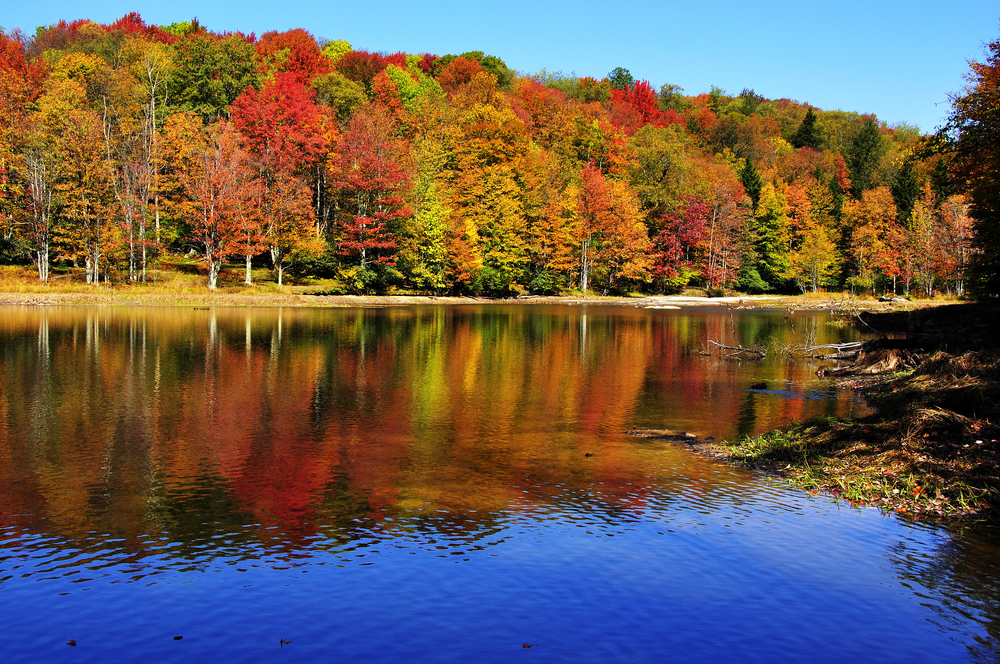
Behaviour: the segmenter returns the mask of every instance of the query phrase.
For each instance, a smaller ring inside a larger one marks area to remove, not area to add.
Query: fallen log
[[[916,367],[920,362],[919,356],[904,348],[876,348],[870,349],[864,348],[859,351],[856,359],[851,365],[836,369],[820,368],[816,374],[821,377],[831,376],[835,377],[857,375],[878,375],[895,372]]]
[[[729,346],[712,340],[708,340],[708,343],[720,349],[733,351],[735,352],[725,355],[728,357],[733,357],[743,355],[745,355],[754,359],[761,359],[765,358],[767,354],[766,350],[758,348],[745,348],[741,346]]]

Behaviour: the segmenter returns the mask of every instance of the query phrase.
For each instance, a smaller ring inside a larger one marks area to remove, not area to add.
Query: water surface
[[[997,547],[985,538],[897,520],[791,489],[763,475],[719,464],[672,445],[623,435],[634,427],[681,429],[719,438],[759,432],[793,419],[860,412],[864,405],[815,378],[816,363],[786,358],[783,348],[848,340],[854,333],[822,315],[706,310],[671,311],[591,307],[472,306],[318,310],[101,308],[4,308],[0,319],[0,657],[4,661],[415,661],[838,661],[994,661],[997,649]],[[709,341],[770,347],[769,360],[751,362],[702,354]]]

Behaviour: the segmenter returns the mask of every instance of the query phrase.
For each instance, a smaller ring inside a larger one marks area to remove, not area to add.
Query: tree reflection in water
[[[357,564],[376,553],[398,548],[465,562],[492,551],[516,550],[523,535],[542,523],[620,538],[651,527],[661,534],[703,523],[753,522],[775,518],[752,513],[764,490],[760,478],[663,443],[622,435],[635,427],[682,429],[717,437],[756,433],[793,419],[849,413],[860,405],[813,377],[817,365],[776,355],[757,363],[701,355],[706,339],[779,347],[845,341],[850,334],[821,314],[788,318],[781,312],[655,311],[621,308],[506,305],[323,310],[8,308],[0,321],[0,549],[0,592],[17,566],[21,578],[49,578],[54,569],[97,577],[88,555],[122,579],[137,582],[225,565],[235,568]],[[943,537],[939,555],[913,559],[904,541],[888,553],[900,577],[928,590],[940,620],[984,624],[983,658],[996,654],[996,549],[977,540]],[[10,561],[50,550],[64,550],[32,570]],[[769,390],[747,390],[762,381]]]

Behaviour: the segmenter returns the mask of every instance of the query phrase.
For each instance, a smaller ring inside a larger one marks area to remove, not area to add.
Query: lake
[[[571,306],[471,305],[350,309],[3,307],[0,312],[0,654],[2,662],[513,662],[993,662],[1000,656],[1000,547],[988,535],[911,522],[792,488],[774,477],[701,457],[683,446],[625,435],[634,428],[667,428],[719,439],[761,432],[794,419],[866,413],[857,397],[816,378],[817,361],[791,358],[786,349],[857,339],[857,331],[824,313]],[[705,353],[713,342],[769,348],[762,362]]]

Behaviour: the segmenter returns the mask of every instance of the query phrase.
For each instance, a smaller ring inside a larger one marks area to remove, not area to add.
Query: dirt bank
[[[834,383],[860,390],[875,409],[872,415],[857,420],[827,419],[798,423],[754,437],[716,444],[690,440],[700,452],[734,462],[777,472],[796,485],[811,491],[826,491],[852,503],[870,505],[919,518],[1000,525],[1000,329],[1000,306],[993,304],[967,304],[901,313],[863,315],[859,324],[884,333],[883,347],[899,347],[915,366],[898,365],[888,371],[872,374],[869,369],[886,356],[873,353],[861,356],[853,368]]]

